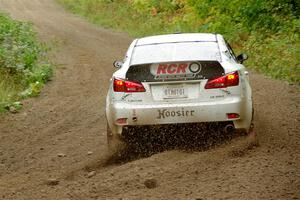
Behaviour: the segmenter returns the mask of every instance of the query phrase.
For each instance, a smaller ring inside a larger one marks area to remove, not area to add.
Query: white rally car
[[[117,61],[113,64],[119,69],[112,75],[106,101],[107,132],[108,144],[111,149],[116,140],[122,138],[122,134],[126,128],[134,126],[188,123],[200,123],[213,122],[222,124],[225,132],[237,129],[246,132],[250,130],[253,112],[251,86],[250,88],[248,73],[242,63],[248,57],[244,54],[235,56],[231,48],[221,35],[215,34],[187,33],[189,34],[177,34],[161,35],[135,39],[130,45],[123,62]]]

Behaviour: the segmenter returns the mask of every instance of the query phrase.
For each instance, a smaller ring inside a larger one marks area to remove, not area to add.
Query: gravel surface
[[[132,39],[125,34],[97,27],[76,16],[68,13],[52,0],[0,0],[0,9],[8,12],[16,19],[30,21],[34,23],[41,39],[45,41],[56,41],[57,47],[50,57],[57,67],[54,78],[44,89],[40,97],[23,101],[24,109],[17,113],[0,117],[0,199],[19,200],[79,200],[102,199],[198,199],[206,200],[225,199],[288,199],[300,199],[300,111],[299,107],[300,99],[299,87],[253,73],[251,75],[256,113],[255,118],[255,135],[237,137],[225,140],[218,145],[198,150],[176,149],[140,156],[129,151],[125,157],[117,157],[107,153],[106,141],[105,98],[109,79],[113,71],[112,60],[122,58]]]

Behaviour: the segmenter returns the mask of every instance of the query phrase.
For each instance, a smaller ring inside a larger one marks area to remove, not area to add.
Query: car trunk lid
[[[137,65],[130,66],[130,67],[126,74],[126,79],[133,81],[140,82],[148,86],[149,90],[144,95],[151,95],[151,99],[155,101],[180,101],[191,100],[204,101],[208,100],[207,94],[204,90],[204,85],[208,79],[212,79],[224,75],[224,69],[218,61],[183,61],[179,62],[172,62],[156,63]],[[212,93],[216,93],[213,90]]]

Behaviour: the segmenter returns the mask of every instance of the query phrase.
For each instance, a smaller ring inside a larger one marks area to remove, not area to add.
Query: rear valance
[[[210,79],[224,75],[224,69],[218,61],[190,61],[186,62],[160,63],[146,64],[138,65],[134,65],[130,66],[126,74],[126,78],[132,81],[147,82],[175,81],[180,80],[193,80]]]

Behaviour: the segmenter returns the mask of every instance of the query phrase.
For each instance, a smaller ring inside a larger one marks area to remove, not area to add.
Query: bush
[[[299,76],[300,62],[299,52],[300,36],[300,3],[296,0],[245,0],[243,1],[235,0],[164,0],[160,1],[156,0],[57,0],[61,3],[74,12],[82,15],[94,22],[100,24],[105,27],[110,27],[123,30],[134,36],[143,36],[155,34],[182,32],[208,32],[219,33],[225,36],[237,51],[246,50],[251,56],[247,64],[247,66],[272,77],[281,79],[300,84]]]
[[[36,33],[33,30],[33,26],[29,23],[21,22],[13,20],[5,14],[0,13],[0,112],[5,110],[11,105],[15,105],[20,99],[31,96],[36,96],[40,91],[41,87],[33,93],[23,92],[31,88],[33,84],[38,82],[42,85],[48,80],[52,74],[52,69],[45,55],[47,48],[42,44],[37,41]]]

